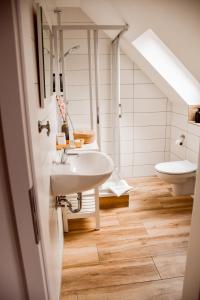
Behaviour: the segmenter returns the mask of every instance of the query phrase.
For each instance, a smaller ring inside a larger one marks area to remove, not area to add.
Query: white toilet
[[[161,179],[171,184],[172,186],[172,191],[174,196],[183,195],[190,195],[194,194],[194,190],[196,174],[197,167],[196,164],[194,164],[186,160],[182,161],[176,161],[166,162],[160,163],[155,165],[156,175]]]

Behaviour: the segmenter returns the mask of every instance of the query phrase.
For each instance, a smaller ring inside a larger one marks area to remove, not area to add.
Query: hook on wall
[[[39,133],[41,133],[43,129],[47,129],[47,136],[51,135],[50,134],[50,122],[48,121],[47,120],[46,124],[42,124],[42,122],[40,121],[38,121],[38,129]]]

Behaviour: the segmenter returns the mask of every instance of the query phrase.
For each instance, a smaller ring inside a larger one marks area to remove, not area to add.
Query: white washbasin
[[[64,195],[71,194],[88,190],[96,187],[100,185],[106,181],[112,173],[113,169],[113,163],[111,158],[107,155],[101,152],[83,152],[76,155],[68,156],[68,160],[67,164],[54,164],[52,169],[51,182],[51,186],[53,195]]]

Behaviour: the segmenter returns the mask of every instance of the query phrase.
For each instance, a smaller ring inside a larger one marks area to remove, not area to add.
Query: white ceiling
[[[200,81],[200,71],[199,64],[197,63],[200,51],[200,0],[180,0],[168,1],[146,0],[48,0],[48,4],[55,7],[80,7],[83,11],[91,20],[97,24],[129,24],[129,31],[125,33],[121,39],[121,46],[124,52],[143,69],[151,79],[171,100],[183,100],[175,91],[169,83],[164,79],[132,44],[133,41],[147,30],[152,29],[166,45],[183,64],[187,69],[196,79]],[[112,38],[117,34],[114,32],[105,32]]]
[[[52,8],[61,7],[80,7],[80,0],[45,0],[48,2],[49,6],[54,7]]]

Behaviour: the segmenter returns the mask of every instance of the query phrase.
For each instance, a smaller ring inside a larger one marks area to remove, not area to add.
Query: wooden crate
[[[129,205],[129,194],[127,193],[119,197],[115,196],[116,195],[104,196],[103,197],[101,196],[99,197],[100,209],[117,208],[124,207],[128,207]]]

